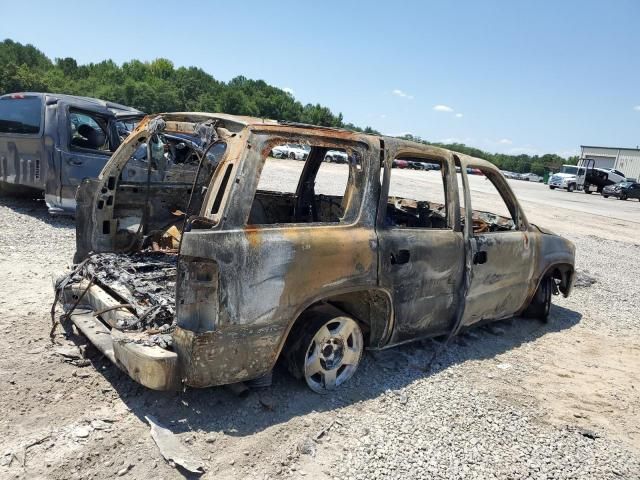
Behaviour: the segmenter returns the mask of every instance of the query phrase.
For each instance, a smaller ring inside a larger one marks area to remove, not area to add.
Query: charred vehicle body
[[[51,213],[72,213],[75,209],[75,191],[84,177],[96,177],[123,139],[144,116],[143,112],[121,105],[92,98],[57,94],[25,92],[0,96],[0,192],[15,194],[44,194],[46,203]]]
[[[56,291],[68,318],[109,358],[142,385],[159,390],[229,384],[268,376],[279,359],[317,393],[334,389],[353,376],[365,348],[380,349],[428,336],[453,335],[473,324],[523,314],[546,319],[554,292],[569,295],[574,276],[574,246],[566,240],[530,223],[501,173],[487,162],[439,148],[388,137],[380,137],[334,129],[217,114],[182,113],[147,117],[126,139],[97,178],[85,179],[78,190],[77,247],[74,269],[56,282]],[[487,213],[468,188],[467,167],[481,170],[496,188],[505,209],[502,214]],[[391,169],[394,161],[421,161],[435,166],[419,174],[424,184],[406,183],[403,178],[414,173]],[[310,148],[305,162],[271,158],[274,147],[298,143]],[[323,162],[328,150],[345,152],[347,164]],[[177,149],[177,138],[199,138]],[[433,199],[422,195],[433,189]]]

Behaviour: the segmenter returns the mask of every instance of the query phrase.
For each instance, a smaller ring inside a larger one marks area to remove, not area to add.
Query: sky
[[[358,126],[370,126],[388,135],[410,133],[431,141],[460,142],[492,152],[577,155],[581,144],[636,148],[640,140],[640,0],[497,1],[491,0],[362,2],[345,0],[314,2],[298,1],[182,2],[150,1],[23,1],[3,3],[0,37],[34,45],[51,58],[73,56],[80,64],[110,59],[120,63],[133,59],[148,61],[161,57],[170,59],[177,66],[197,66],[224,82],[240,74],[289,90],[303,103],[321,103]]]

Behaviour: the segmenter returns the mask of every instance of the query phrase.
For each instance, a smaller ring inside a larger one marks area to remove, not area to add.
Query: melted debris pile
[[[94,282],[116,296],[134,312],[137,318],[127,323],[122,322],[118,324],[118,329],[145,331],[150,334],[160,334],[150,342],[163,346],[170,346],[170,332],[175,328],[175,286],[177,270],[177,254],[147,250],[131,254],[102,253],[92,255],[85,264],[80,274],[86,278],[94,278]]]

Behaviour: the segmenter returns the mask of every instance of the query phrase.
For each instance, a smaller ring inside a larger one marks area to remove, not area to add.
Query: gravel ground
[[[535,199],[522,203],[530,219],[568,236],[577,245],[577,266],[581,273],[596,280],[592,285],[575,289],[570,299],[555,298],[549,324],[519,318],[469,330],[440,355],[430,370],[425,367],[438,342],[428,341],[366,355],[357,374],[340,393],[320,397],[278,368],[272,387],[239,399],[222,388],[171,393],[153,392],[140,387],[87,346],[88,366],[62,355],[61,346],[49,343],[51,275],[65,268],[73,252],[74,233],[72,220],[47,216],[43,202],[0,198],[0,329],[4,337],[0,345],[0,478],[102,479],[111,478],[185,478],[186,473],[165,463],[154,444],[143,416],[151,414],[171,429],[191,452],[203,458],[207,471],[201,478],[356,478],[640,478],[640,284],[633,273],[640,270],[640,238],[628,232],[623,241],[611,240],[611,230],[637,231],[639,221],[600,217],[596,227],[585,224],[581,215],[571,210],[540,208]],[[64,347],[84,344],[81,337],[59,333],[56,340]]]

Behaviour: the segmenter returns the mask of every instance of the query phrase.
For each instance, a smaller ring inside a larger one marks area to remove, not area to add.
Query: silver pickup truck
[[[0,193],[38,195],[44,192],[45,200],[50,212],[72,214],[75,210],[75,192],[83,178],[97,176],[123,139],[145,114],[129,107],[93,98],[57,94],[26,92],[0,96]]]

